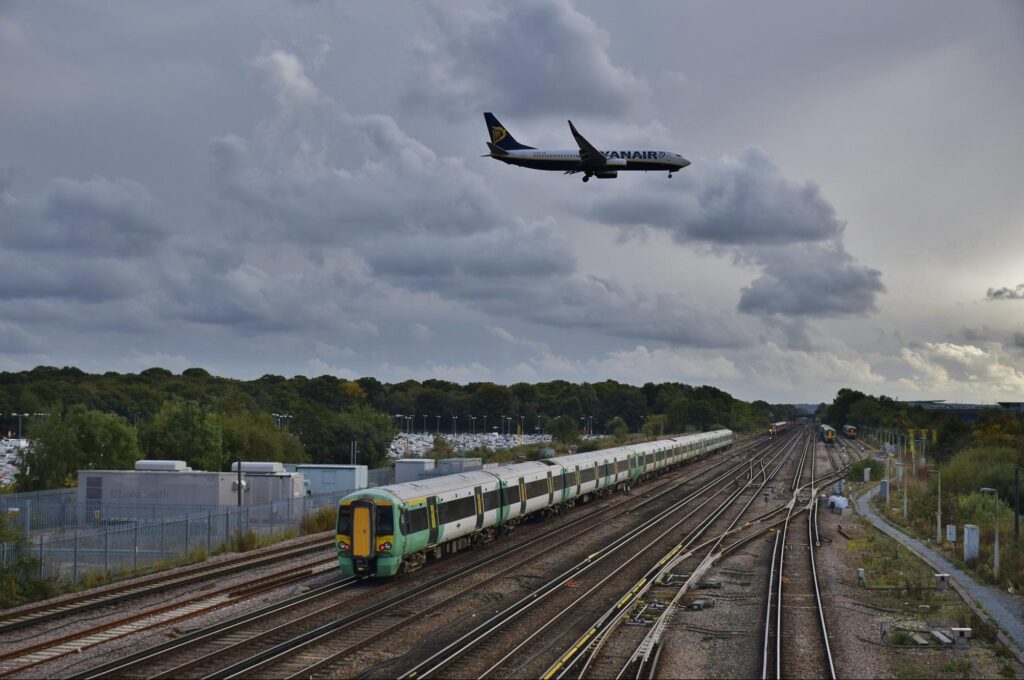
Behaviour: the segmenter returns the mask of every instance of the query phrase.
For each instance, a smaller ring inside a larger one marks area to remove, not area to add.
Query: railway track
[[[495,671],[522,649],[525,642],[509,651],[509,639],[530,641],[558,621],[579,602],[585,601],[614,578],[620,581],[631,578],[623,570],[672,540],[682,525],[721,495],[727,498],[714,508],[713,514],[720,513],[741,482],[746,482],[754,469],[751,461],[744,461],[706,484],[644,523],[634,528],[630,535],[605,547],[544,583],[449,643],[426,652],[426,656],[405,670],[399,677],[408,678],[421,678],[437,674],[450,665],[458,663],[455,675],[484,677]],[[508,626],[542,602],[547,603],[544,612],[537,615],[546,623],[542,626],[525,621],[517,622],[515,630],[507,630]],[[602,578],[588,572],[613,557],[622,560]],[[599,578],[586,592],[576,595],[566,589],[571,583],[575,588],[583,588],[583,578]],[[632,542],[648,533],[653,534],[647,543],[622,554]],[[765,456],[772,450],[770,446],[756,456]],[[511,671],[514,676],[520,675],[521,667]],[[488,663],[487,658],[498,658],[498,663]],[[505,628],[500,639],[494,634]]]
[[[762,651],[761,678],[806,677],[836,677],[826,618],[819,585],[814,553],[820,542],[817,530],[818,488],[815,477],[815,457],[812,453],[809,468],[809,483],[796,488],[788,510],[774,541],[768,588]],[[798,492],[809,487],[810,498],[798,512]],[[795,479],[801,479],[802,464]],[[813,452],[813,439],[809,445]]]
[[[256,567],[333,548],[332,533],[322,532],[299,544],[262,550],[257,556],[246,555],[209,564],[202,564],[179,571],[172,576],[158,574],[104,590],[99,593],[86,593],[54,602],[45,602],[8,611],[0,625],[0,633],[5,633],[55,619],[92,611],[177,588],[203,582]]]
[[[321,574],[334,566],[336,560],[326,560],[313,565],[304,565],[283,570],[249,584],[229,586],[143,611],[97,625],[76,633],[36,643],[26,647],[0,654],[0,678],[14,676],[41,664],[67,655],[80,653],[85,649],[152,628],[192,617],[235,602],[243,598],[248,598]]]
[[[540,676],[544,679],[574,677],[641,677],[644,673],[653,674],[660,656],[660,641],[683,597],[726,552],[722,550],[722,543],[728,538],[744,532],[755,531],[760,524],[784,508],[780,507],[742,521],[752,504],[779,472],[800,443],[799,438],[790,438],[773,461],[761,470],[760,481],[752,475],[749,486],[729,498],[728,507],[740,501],[743,495],[749,496],[718,534],[702,543],[696,543],[720,517],[725,521],[725,506],[710,515],[677,546],[664,555],[645,575],[561,654]],[[675,573],[686,561],[702,554],[699,565],[689,574]],[[608,643],[615,636],[614,648]]]
[[[557,540],[560,533],[619,509],[626,504],[634,511],[674,491],[686,483],[729,462],[729,456],[703,470],[679,480],[677,475],[669,475],[661,485],[662,490],[639,502],[628,497],[612,505],[598,509],[544,534],[510,545],[497,554],[474,562],[353,612],[337,617],[338,609],[351,608],[351,601],[329,605],[284,623],[267,626],[267,618],[258,611],[247,617],[239,617],[228,627],[217,625],[205,634],[192,635],[173,645],[164,645],[87,671],[78,676],[83,678],[131,675],[150,677],[179,677],[185,674],[218,677],[229,677],[264,670],[273,665],[273,677],[285,677],[291,672],[287,667],[294,655],[325,640],[337,640],[340,632],[358,628],[352,643],[346,646],[346,652],[353,651],[361,639],[368,643],[386,631],[395,629],[411,617],[397,616],[391,626],[381,623],[388,612],[397,611],[460,577],[469,575],[503,559],[509,554],[546,541]],[[307,664],[297,673],[303,677],[316,673]],[[400,589],[401,583],[394,583],[382,588],[389,592]],[[262,630],[251,631],[254,622],[264,623]],[[435,603],[436,608],[456,598],[451,597]],[[239,662],[225,665],[231,658],[240,656]],[[466,587],[458,591],[458,596],[465,595]],[[330,660],[318,667],[329,665]]]

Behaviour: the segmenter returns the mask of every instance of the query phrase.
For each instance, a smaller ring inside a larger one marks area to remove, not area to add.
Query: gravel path
[[[980,584],[968,574],[920,541],[907,535],[879,516],[869,502],[879,491],[876,486],[858,497],[856,503],[858,512],[880,530],[904,545],[912,552],[935,569],[939,573],[949,573],[954,586],[971,608],[983,618],[990,618],[1000,630],[999,635],[1000,641],[1014,651],[1019,661],[1024,662],[1024,623],[1012,613],[1020,609],[1019,598],[1014,597],[994,587]]]

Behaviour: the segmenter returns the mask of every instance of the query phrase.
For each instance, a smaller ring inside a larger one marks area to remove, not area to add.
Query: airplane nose
[[[690,161],[682,157],[680,157],[680,168],[684,168],[692,164]]]

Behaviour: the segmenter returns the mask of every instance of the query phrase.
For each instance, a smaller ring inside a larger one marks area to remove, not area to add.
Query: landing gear
[[[668,178],[671,179],[673,175],[673,173],[671,172],[668,173]]]
[[[589,175],[584,175],[582,179],[583,182],[585,183],[589,181],[590,177]]]

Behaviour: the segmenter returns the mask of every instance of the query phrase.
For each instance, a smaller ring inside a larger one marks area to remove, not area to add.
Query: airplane
[[[690,161],[677,153],[655,150],[621,150],[607,151],[599,150],[581,135],[570,120],[568,124],[579,150],[544,150],[520,144],[497,119],[492,113],[485,111],[484,116],[492,140],[486,143],[491,153],[483,155],[509,164],[535,169],[555,171],[561,170],[566,174],[583,173],[582,182],[588,182],[590,177],[615,178],[619,171],[667,171],[669,179],[676,172],[690,165]]]

